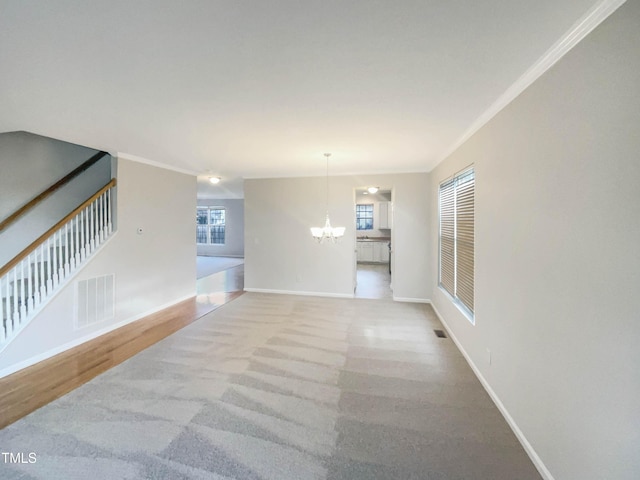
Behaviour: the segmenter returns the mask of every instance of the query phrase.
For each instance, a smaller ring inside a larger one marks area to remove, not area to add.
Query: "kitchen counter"
[[[357,237],[357,241],[360,242],[388,242],[391,240],[390,237],[371,237],[367,238]]]

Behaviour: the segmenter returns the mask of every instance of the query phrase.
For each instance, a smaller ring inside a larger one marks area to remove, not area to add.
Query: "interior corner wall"
[[[197,199],[197,206],[218,207],[225,207],[225,245],[197,245],[197,254],[207,256],[219,256],[244,257],[244,199]]]
[[[355,206],[355,188],[373,184],[385,185],[393,188],[394,214],[392,235],[393,251],[393,278],[394,296],[421,301],[428,300],[432,289],[425,246],[428,238],[429,190],[428,173],[351,176],[331,177],[329,210],[332,226],[346,226],[345,236],[336,244],[327,243],[319,244],[310,236],[310,227],[323,226],[326,212],[325,177],[301,178],[257,179],[245,180],[245,289],[321,295],[352,296],[356,255]]]
[[[476,167],[475,326],[470,323],[436,285],[433,291],[433,303],[456,338],[526,440],[546,477],[558,480],[586,479],[640,479],[640,321],[640,256],[637,249],[640,244],[640,54],[640,2],[627,2],[431,173],[430,270],[437,279],[437,194],[439,182],[472,163]]]
[[[108,241],[51,301],[0,354],[0,373],[18,366],[25,366],[117,326],[123,325],[165,307],[195,295],[196,289],[196,250],[194,234],[194,214],[196,206],[196,177],[140,163],[119,159],[117,167],[117,231]],[[75,285],[79,281],[109,274],[115,274],[115,318],[82,329],[75,326]]]

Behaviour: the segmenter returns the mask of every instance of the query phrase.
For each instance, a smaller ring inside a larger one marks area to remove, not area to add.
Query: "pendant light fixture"
[[[329,208],[329,158],[332,153],[325,153],[326,161],[326,218],[324,227],[314,227],[310,228],[312,236],[320,243],[323,243],[326,239],[334,243],[345,234],[345,227],[332,227],[330,222],[328,206]]]

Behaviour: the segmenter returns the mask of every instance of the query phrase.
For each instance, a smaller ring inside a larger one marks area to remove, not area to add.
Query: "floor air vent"
[[[435,329],[434,328],[434,332],[437,337],[442,338],[447,338],[447,337],[446,333],[443,330]]]
[[[76,284],[76,305],[75,326],[79,329],[114,318],[114,275],[111,274],[79,281]]]

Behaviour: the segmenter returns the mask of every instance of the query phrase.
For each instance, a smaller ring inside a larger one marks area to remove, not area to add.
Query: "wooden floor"
[[[35,410],[62,396],[109,369],[115,366],[180,329],[237,297],[243,293],[244,275],[244,266],[242,265],[197,281],[197,296],[113,331],[6,377],[0,379],[0,428],[5,427]]]

